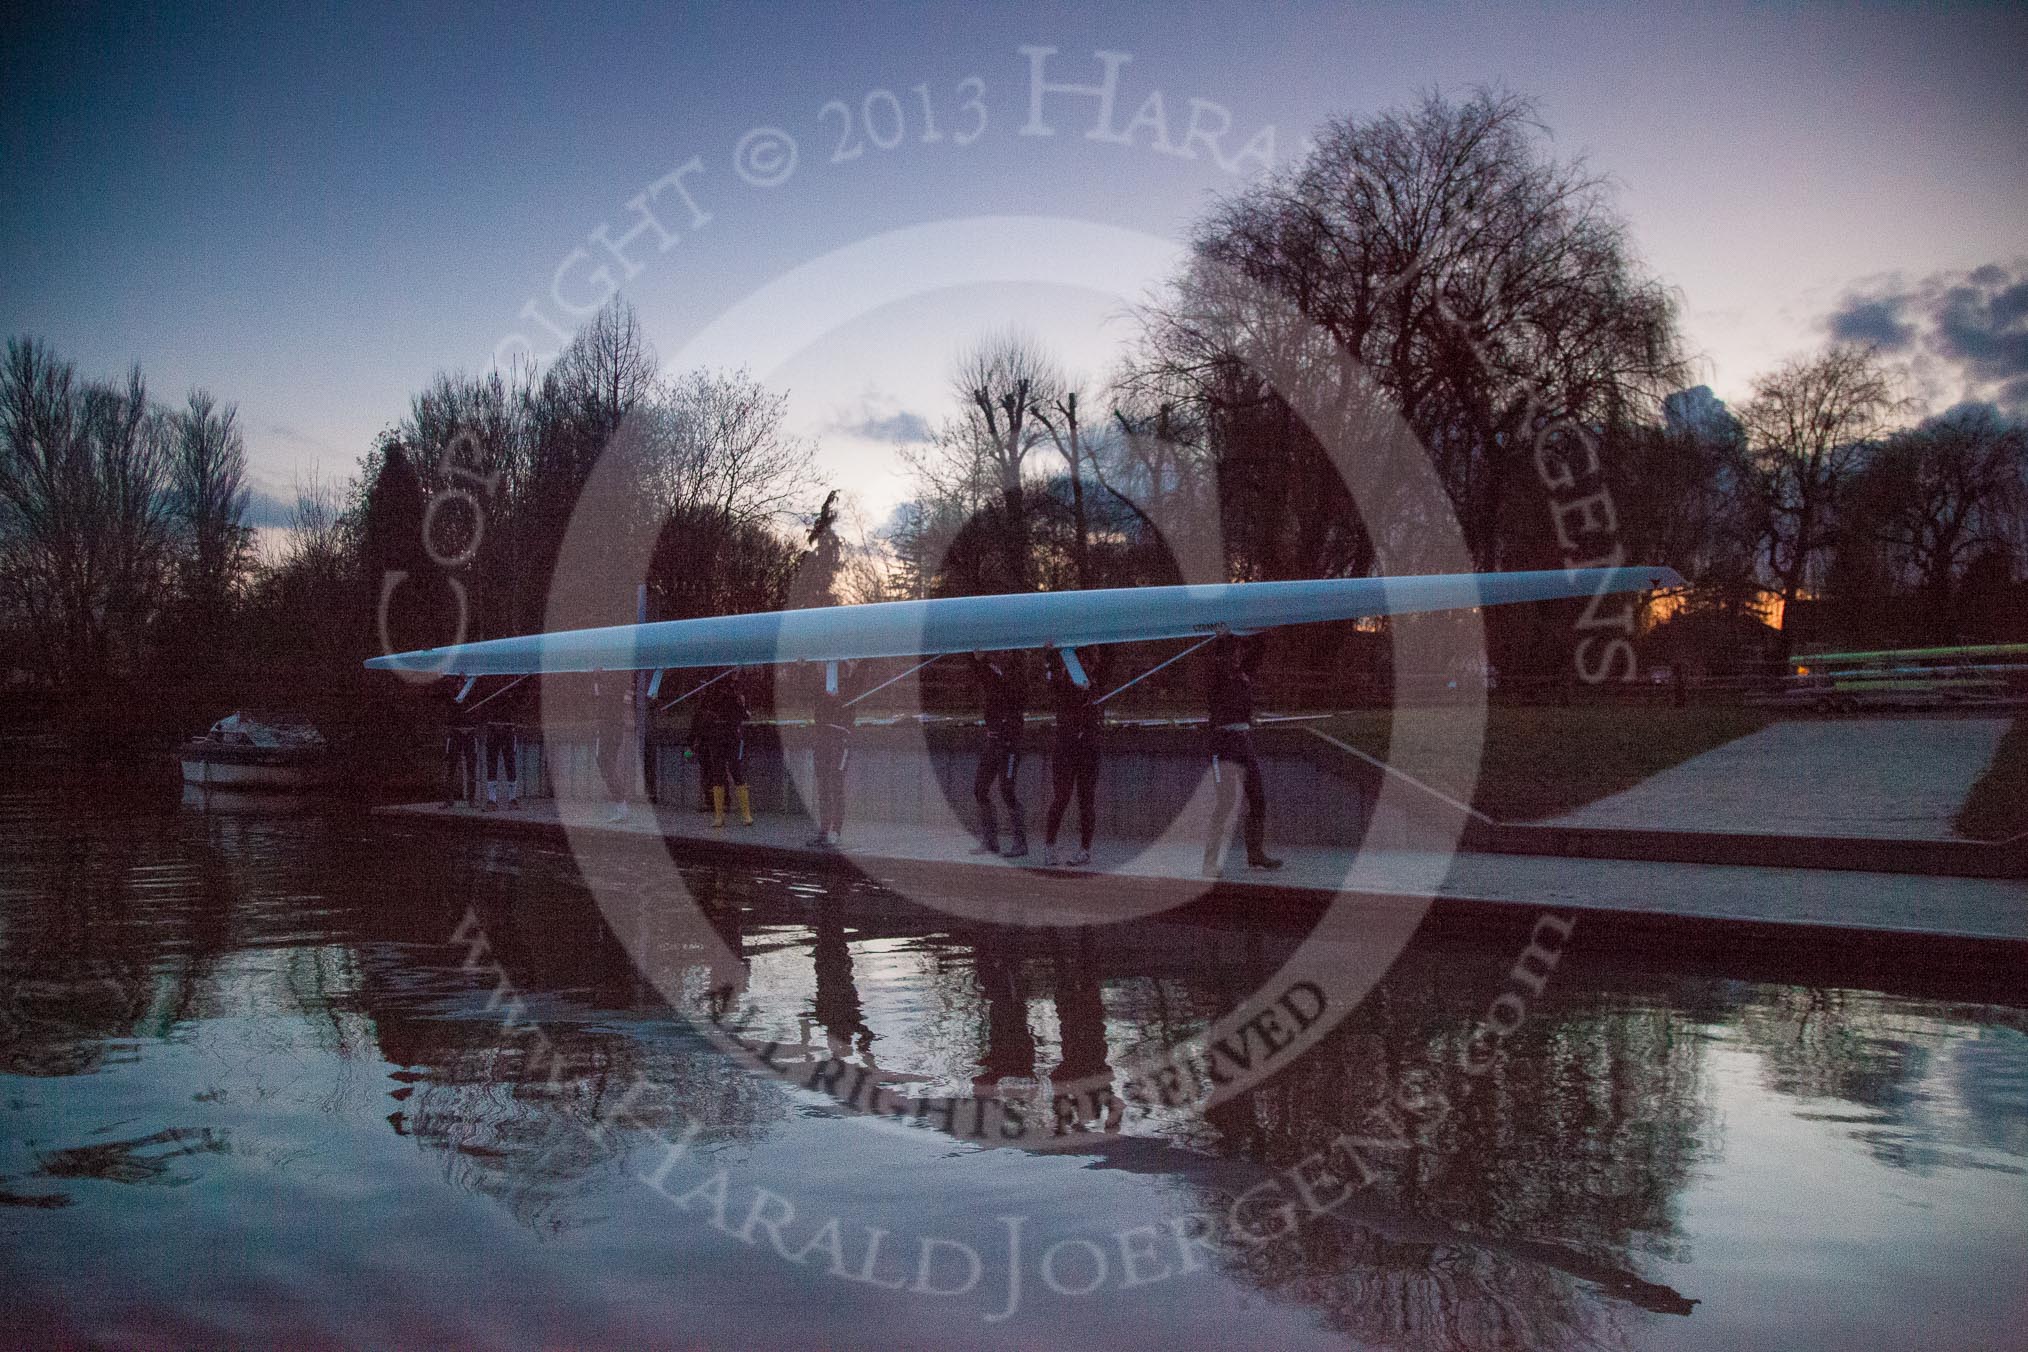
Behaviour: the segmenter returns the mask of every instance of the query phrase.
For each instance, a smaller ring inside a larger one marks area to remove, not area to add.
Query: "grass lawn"
[[[2028,718],[2016,718],[1996,749],[1992,761],[1972,789],[1954,822],[1959,835],[1974,839],[2005,840],[2028,832]]]
[[[1514,707],[1490,706],[1473,805],[1498,821],[1528,821],[1567,811],[1629,787],[1669,767],[1766,726],[1772,720],[1764,711],[1735,707]],[[1326,732],[1456,796],[1460,794],[1471,741],[1443,709],[1400,711],[1399,725],[1388,710],[1341,713],[1320,725]],[[1389,749],[1390,727],[1402,741]]]

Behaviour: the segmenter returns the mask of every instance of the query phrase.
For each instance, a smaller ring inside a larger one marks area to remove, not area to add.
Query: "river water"
[[[1582,925],[1492,1064],[1467,1073],[1457,1053],[1507,982],[1512,937],[1422,936],[1322,1044],[1267,1083],[1206,1113],[1141,1113],[1059,1149],[984,1145],[927,1125],[873,1121],[799,1080],[797,1067],[844,1061],[894,1092],[1046,1100],[1054,1087],[1204,1027],[1303,936],[1290,922],[1225,912],[1071,931],[990,928],[837,875],[685,868],[683,879],[737,959],[740,993],[788,1074],[739,1064],[640,974],[564,845],[400,825],[346,810],[220,812],[179,803],[174,783],[132,783],[52,765],[16,775],[0,804],[0,1320],[9,1344],[185,1345],[1096,1346],[1478,1348],[2019,1347],[2028,1247],[2028,1010],[2006,989],[1878,991],[1784,981],[1766,971],[1587,944]]]

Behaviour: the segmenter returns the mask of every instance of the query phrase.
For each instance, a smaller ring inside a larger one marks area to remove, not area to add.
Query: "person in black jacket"
[[[744,766],[744,729],[749,717],[749,708],[740,687],[738,673],[719,679],[701,693],[690,731],[690,745],[702,763],[703,781],[709,790],[713,809],[713,827],[725,826],[727,787],[732,787],[743,825],[754,825]]]
[[[973,853],[1001,854],[996,813],[990,794],[996,784],[1010,815],[1011,842],[1004,855],[1013,859],[1027,855],[1025,823],[1016,783],[1026,706],[1025,683],[1018,653],[1006,652],[988,657],[975,651],[970,658],[982,691],[986,735],[975,774],[974,791],[980,812],[980,843]]]
[[[1209,739],[1217,798],[1203,860],[1204,875],[1215,876],[1222,866],[1226,834],[1238,788],[1243,783],[1246,801],[1244,830],[1248,866],[1270,870],[1282,867],[1283,861],[1268,855],[1264,847],[1266,799],[1262,774],[1252,746],[1251,731],[1254,715],[1254,680],[1265,646],[1257,634],[1243,641],[1229,633],[1221,633],[1211,646],[1210,677],[1208,684]]]
[[[1074,678],[1062,655],[1052,648],[1046,652],[1045,678],[1054,709],[1052,760],[1053,795],[1046,817],[1044,864],[1055,867],[1059,862],[1074,866],[1089,863],[1095,827],[1095,796],[1099,762],[1099,739],[1103,715],[1096,702],[1096,692],[1088,675],[1082,682]],[[1056,848],[1057,834],[1074,793],[1078,802],[1080,847],[1074,854],[1060,861]]]
[[[845,808],[845,776],[854,721],[846,691],[853,664],[841,664],[835,689],[820,681],[813,709],[813,752],[819,822],[817,835],[807,843],[817,846],[836,846],[839,842]]]

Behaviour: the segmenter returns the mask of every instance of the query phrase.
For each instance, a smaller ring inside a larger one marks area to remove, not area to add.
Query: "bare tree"
[[[801,552],[783,531],[806,489],[815,452],[809,442],[788,428],[786,395],[763,386],[743,370],[723,373],[700,369],[658,386],[628,424],[640,436],[643,472],[659,530],[651,567],[651,591],[669,615],[697,615],[778,605],[787,594]]]
[[[860,502],[854,494],[847,492],[841,497],[841,509],[846,526],[844,560],[838,586],[841,600],[848,604],[865,604],[907,598],[912,594],[902,584],[897,554],[890,539],[870,527]]]
[[[472,556],[465,581],[472,633],[482,637],[523,632],[540,624],[543,579],[531,575],[532,539],[552,516],[529,490],[535,465],[538,384],[525,367],[479,375],[440,373],[411,400],[410,412],[397,434],[422,485],[446,504],[431,522],[440,556]]]
[[[1672,299],[1641,272],[1604,182],[1580,164],[1547,156],[1531,103],[1484,91],[1459,103],[1432,94],[1408,109],[1327,124],[1304,161],[1222,204],[1198,230],[1195,261],[1170,300],[1151,308],[1149,334],[1161,383],[1190,383],[1231,427],[1256,445],[1245,472],[1269,476],[1258,492],[1227,500],[1227,530],[1243,544],[1248,532],[1229,515],[1250,496],[1260,510],[1312,512],[1306,536],[1288,541],[1301,558],[1339,536],[1352,547],[1343,495],[1323,496],[1324,478],[1287,481],[1317,458],[1300,447],[1305,437],[1343,443],[1381,395],[1437,464],[1480,567],[1498,568],[1551,551],[1529,459],[1540,427],[1561,422],[1609,436],[1649,412],[1663,393],[1683,383]],[[1348,428],[1296,426],[1275,405],[1296,402],[1310,415],[1334,408],[1333,395],[1343,398]],[[1273,389],[1239,377],[1248,371],[1273,373]],[[1298,315],[1309,334],[1289,332],[1284,313]],[[1315,388],[1288,390],[1292,372]]]
[[[788,512],[808,481],[814,448],[787,427],[787,394],[768,389],[744,370],[721,372],[697,369],[656,390],[649,434],[657,489],[664,507],[673,512],[701,512],[744,524],[765,524]]]
[[[1030,549],[1025,480],[1031,452],[1049,435],[1036,413],[1063,395],[1066,385],[1055,363],[1032,337],[1012,329],[986,335],[960,354],[951,383],[964,411],[937,439],[945,474],[975,490],[983,488],[997,494],[996,511],[1002,570],[998,589],[1020,591],[1032,589],[1034,572]]]
[[[337,485],[315,474],[297,480],[294,501],[288,513],[282,557],[283,566],[303,569],[335,584],[342,578],[347,552],[343,495]]]
[[[1754,483],[1764,561],[1773,589],[1783,602],[1783,647],[1791,646],[1790,609],[1816,581],[1816,569],[1838,537],[1840,508],[1865,457],[1900,406],[1889,375],[1872,348],[1836,344],[1817,356],[1792,358],[1754,383],[1752,397],[1739,411]]]
[[[0,550],[8,598],[33,635],[45,670],[57,683],[82,688],[131,668],[162,595],[171,531],[168,491],[172,436],[167,417],[150,406],[139,368],[131,369],[124,386],[78,384],[72,368],[33,340],[12,340],[0,372]]]
[[[223,620],[249,565],[251,532],[244,523],[249,496],[246,484],[246,454],[234,404],[218,405],[208,390],[191,390],[185,408],[174,416],[175,447],[172,474],[172,493],[181,546],[182,598],[202,630],[213,633]]]
[[[651,394],[656,376],[656,361],[632,308],[617,295],[608,301],[568,343],[552,371],[566,404],[599,440],[612,436],[625,416]]]
[[[1090,461],[1080,415],[1078,391],[1067,388],[1048,408],[1037,407],[1034,412],[1065,459],[1073,516],[1072,555],[1079,590],[1093,587],[1090,529],[1084,490],[1084,468]]]
[[[1958,638],[1957,595],[1959,584],[1974,560],[1987,555],[2019,556],[2028,504],[2028,432],[2001,419],[1991,405],[1968,405],[1890,437],[1864,470],[1856,496],[1857,525],[1886,546],[1893,564],[1911,581],[1924,600],[1933,638]]]
[[[625,514],[600,541],[611,543],[614,559],[647,523],[648,472],[640,443],[646,429],[638,415],[654,393],[656,361],[631,308],[616,295],[574,336],[552,368],[544,374],[529,400],[528,461],[526,487],[518,493],[514,507],[522,570],[528,580],[522,604],[543,607],[553,591],[555,562],[570,522],[595,469],[610,456],[613,466],[601,477],[613,490],[600,509]],[[625,483],[630,471],[639,488]]]

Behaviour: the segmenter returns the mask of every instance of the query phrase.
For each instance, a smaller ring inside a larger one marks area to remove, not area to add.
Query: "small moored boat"
[[[327,744],[317,729],[303,721],[282,717],[259,718],[236,712],[214,724],[208,732],[183,744],[180,755],[184,782],[203,787],[281,791],[306,789],[329,782],[331,771]]]

